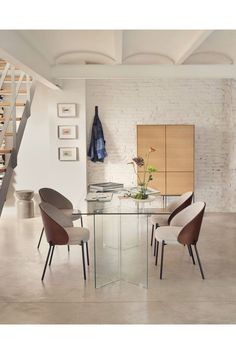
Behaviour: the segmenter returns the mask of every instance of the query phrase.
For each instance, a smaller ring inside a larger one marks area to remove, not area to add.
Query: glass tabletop
[[[170,212],[167,208],[163,208],[157,207],[152,206],[152,202],[156,199],[154,197],[144,200],[136,200],[130,197],[128,198],[119,197],[118,195],[114,194],[111,201],[85,201],[83,205],[80,209],[80,213],[83,215],[87,215],[108,214],[112,215],[123,214],[135,214],[133,215],[142,214],[147,215],[156,214],[158,215],[163,214],[170,214]],[[74,214],[79,213],[75,209]]]

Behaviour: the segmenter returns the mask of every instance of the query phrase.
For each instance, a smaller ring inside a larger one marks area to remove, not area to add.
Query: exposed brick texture
[[[207,204],[207,210],[214,211],[236,211],[236,180],[235,176],[236,164],[236,89],[235,82],[230,80],[186,80],[182,79],[176,80],[158,79],[152,80],[87,80],[87,115],[88,143],[89,143],[95,105],[99,105],[99,114],[102,121],[105,136],[108,155],[104,163],[88,163],[88,183],[107,180],[121,182],[128,185],[135,184],[135,179],[132,169],[127,164],[136,153],[136,124],[194,124],[196,132],[195,147],[195,168],[196,200],[204,200]]]

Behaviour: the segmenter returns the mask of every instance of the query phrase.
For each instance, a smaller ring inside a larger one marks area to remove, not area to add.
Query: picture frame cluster
[[[59,140],[66,140],[70,141],[78,138],[78,126],[76,125],[72,125],[68,124],[64,125],[60,124],[57,128],[57,136]],[[57,116],[60,118],[76,118],[77,116],[77,105],[74,103],[58,103],[57,106]],[[73,146],[69,147],[64,147],[64,146],[58,148],[58,157],[59,161],[77,161],[78,159],[78,148]]]

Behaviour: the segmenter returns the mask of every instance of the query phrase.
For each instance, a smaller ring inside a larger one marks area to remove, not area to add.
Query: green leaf
[[[157,169],[155,167],[150,165],[150,166],[147,167],[147,171],[150,173],[157,172]]]

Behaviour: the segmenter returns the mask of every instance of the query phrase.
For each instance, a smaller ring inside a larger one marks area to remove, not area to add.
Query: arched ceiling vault
[[[175,64],[179,65],[192,64],[232,64],[236,62],[236,31],[230,30],[125,30],[123,31],[117,30],[24,30],[19,32],[21,36],[45,58],[50,65],[62,64],[109,64],[113,65],[120,64],[137,64],[142,65],[154,64],[158,65],[167,64]]]

